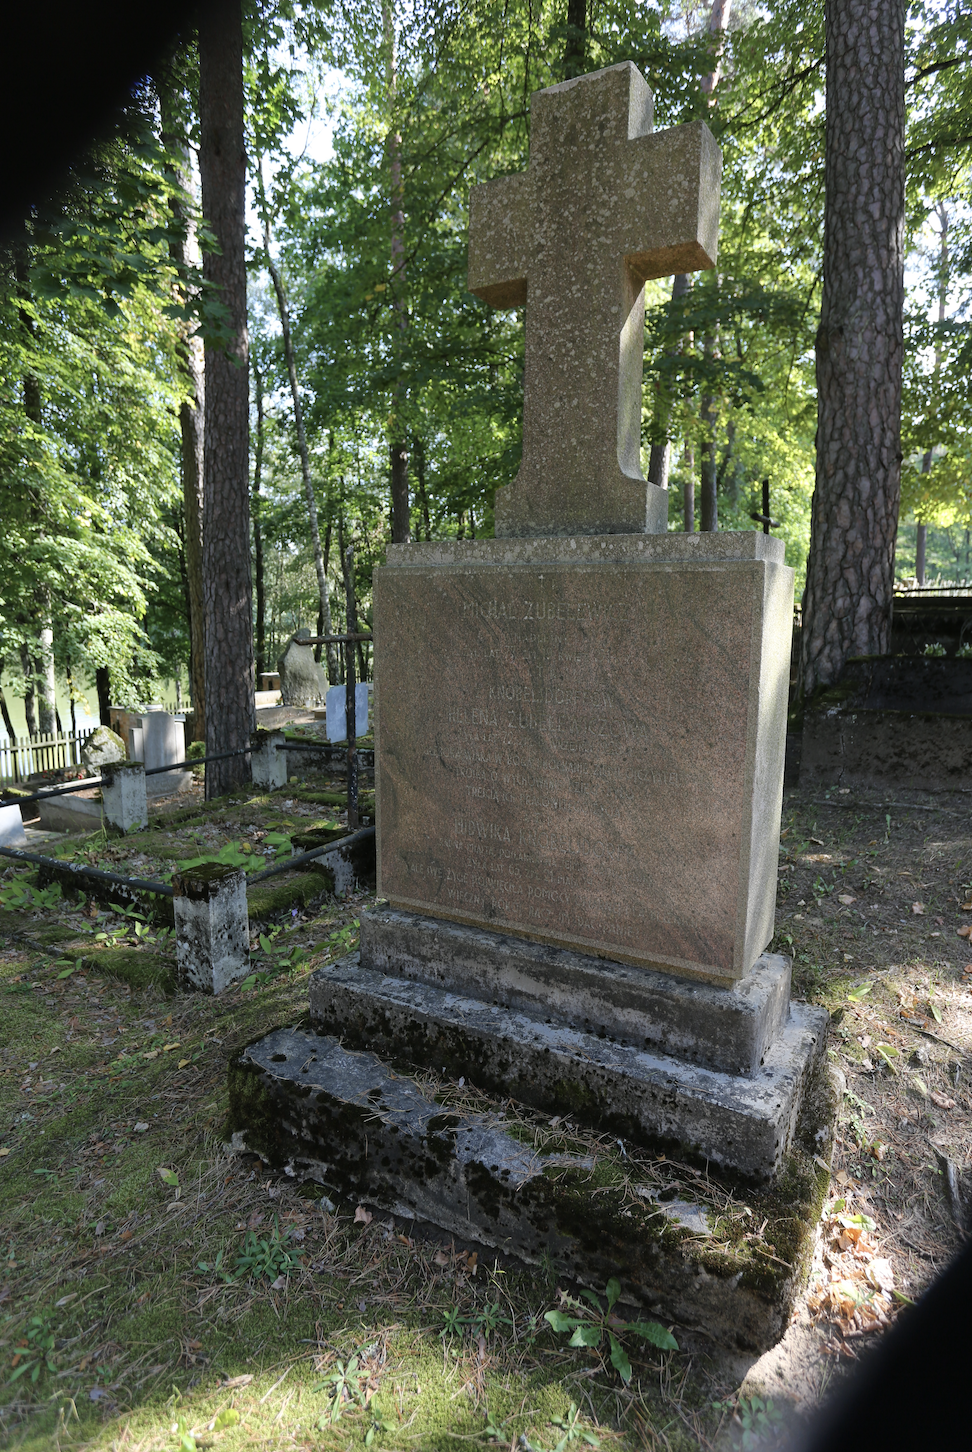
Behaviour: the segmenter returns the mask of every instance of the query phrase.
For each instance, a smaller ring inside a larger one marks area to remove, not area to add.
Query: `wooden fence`
[[[37,773],[60,770],[81,765],[81,748],[85,740],[97,728],[93,726],[74,733],[40,733],[11,740],[7,738],[0,740],[0,784],[20,782]]]

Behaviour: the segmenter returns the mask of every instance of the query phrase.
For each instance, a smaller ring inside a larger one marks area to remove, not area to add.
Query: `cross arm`
[[[494,307],[509,308],[526,304],[528,244],[532,205],[532,180],[529,171],[500,178],[472,188],[470,195],[468,289]]]
[[[620,191],[629,198],[650,198],[650,205],[629,201],[629,222],[626,228],[625,259],[639,281],[714,268],[717,258],[721,168],[721,151],[706,124],[698,121],[637,138],[625,147],[625,186]]]

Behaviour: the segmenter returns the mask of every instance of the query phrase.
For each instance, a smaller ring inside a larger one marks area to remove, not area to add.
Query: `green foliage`
[[[312,1393],[327,1391],[328,1401],[324,1411],[319,1416],[317,1426],[322,1430],[340,1420],[343,1413],[350,1408],[367,1409],[370,1399],[369,1381],[370,1373],[356,1353],[345,1361],[337,1359],[333,1368],[311,1388]]]
[[[451,1336],[461,1336],[467,1332],[474,1338],[481,1336],[488,1338],[500,1328],[513,1326],[510,1318],[503,1314],[497,1300],[470,1314],[463,1314],[459,1308],[454,1306],[443,1312],[443,1326],[439,1334],[443,1340]]]
[[[631,1381],[632,1369],[621,1338],[635,1336],[663,1350],[678,1350],[677,1343],[670,1333],[657,1322],[627,1322],[614,1315],[613,1309],[620,1296],[620,1283],[612,1276],[605,1289],[606,1308],[601,1305],[600,1298],[591,1290],[583,1289],[580,1294],[588,1304],[561,1292],[562,1305],[572,1308],[572,1315],[557,1309],[545,1313],[545,1318],[555,1332],[571,1332],[570,1346],[597,1349],[606,1335],[611,1363],[624,1383]]]
[[[50,1320],[46,1315],[33,1315],[28,1321],[24,1331],[14,1344],[13,1373],[9,1379],[12,1384],[26,1375],[32,1385],[36,1385],[43,1373],[56,1374],[57,1367],[54,1355],[56,1339]]]
[[[286,1245],[286,1236],[281,1237],[276,1226],[268,1236],[258,1237],[253,1230],[247,1232],[242,1246],[234,1261],[233,1272],[234,1278],[265,1279],[272,1282],[286,1275],[301,1264],[299,1253]]]
[[[56,905],[62,897],[60,884],[54,883],[43,889],[36,887],[22,878],[14,878],[0,886],[0,908],[13,911],[47,909]]]
[[[763,1444],[765,1439],[777,1439],[785,1426],[785,1417],[772,1399],[755,1395],[749,1398],[740,1397],[735,1401],[716,1401],[711,1404],[717,1413],[730,1416],[734,1444],[748,1452],[753,1452]]]

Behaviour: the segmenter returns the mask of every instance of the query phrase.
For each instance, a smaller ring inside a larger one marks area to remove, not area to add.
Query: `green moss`
[[[313,863],[308,869],[247,888],[247,899],[250,921],[255,922],[266,921],[294,907],[306,906],[324,893],[333,892],[334,884],[333,873],[321,866]]]
[[[174,994],[177,984],[175,965],[171,959],[145,949],[117,948],[106,948],[85,952],[82,958],[82,967],[127,983],[138,990],[154,983],[167,994]]]
[[[46,946],[50,946],[76,940],[79,936],[77,930],[65,926],[55,925],[37,931],[33,934],[40,943]]]

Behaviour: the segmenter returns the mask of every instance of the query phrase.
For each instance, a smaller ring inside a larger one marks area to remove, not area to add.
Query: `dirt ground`
[[[306,973],[352,946],[366,894],[336,902],[317,873],[279,877],[253,925],[253,973],[245,986],[214,999],[173,992],[171,939],[163,919],[65,898],[16,866],[0,876],[0,990],[4,1027],[0,1061],[0,1439],[4,1447],[122,1449],[374,1447],[444,1451],[469,1447],[773,1448],[920,1293],[959,1246],[969,1190],[972,995],[972,837],[968,794],[834,793],[787,794],[782,832],[776,950],[794,954],[794,994],[832,1010],[830,1056],[843,1091],[831,1186],[810,1282],[783,1342],[757,1361],[720,1355],[674,1328],[678,1352],[627,1341],[633,1377],[624,1383],[600,1346],[571,1348],[544,1317],[564,1305],[556,1279],[356,1206],[335,1206],[223,1145],[227,1060],[237,1047],[276,1024],[298,1022],[306,1007]],[[56,846],[60,853],[150,878],[198,855],[236,854],[263,863],[341,822],[340,782],[312,778],[270,798],[247,793],[219,804],[169,803],[149,831],[125,842],[96,836]]]

